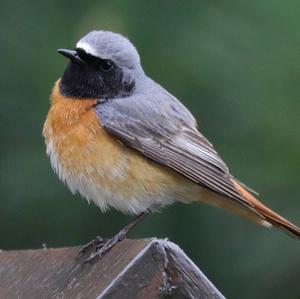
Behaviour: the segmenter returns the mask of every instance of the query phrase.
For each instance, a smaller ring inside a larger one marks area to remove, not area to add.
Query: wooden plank
[[[90,264],[83,265],[83,261],[88,255],[76,259],[78,247],[49,249],[10,251],[1,251],[0,256],[0,298],[31,298],[88,298],[111,299],[117,298],[128,299],[140,298],[144,299],[161,298],[224,298],[204,275],[183,252],[178,246],[168,241],[153,239],[144,239],[142,240],[125,240],[115,246],[102,258]]]

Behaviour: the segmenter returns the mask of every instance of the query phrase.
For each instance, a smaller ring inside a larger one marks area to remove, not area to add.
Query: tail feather
[[[263,204],[251,194],[238,182],[234,180],[232,180],[236,188],[243,197],[244,198],[246,202],[250,203],[257,214],[265,221],[266,221],[273,226],[279,228],[288,233],[296,237],[300,238],[300,228],[295,225],[279,215]]]

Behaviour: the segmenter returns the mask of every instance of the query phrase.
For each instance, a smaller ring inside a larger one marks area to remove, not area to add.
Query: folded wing
[[[147,97],[143,95],[119,99],[109,100],[96,106],[95,110],[100,120],[102,126],[110,133],[114,135],[125,144],[141,153],[147,157],[155,161],[171,168],[195,182],[209,189],[251,208],[251,204],[247,202],[236,188],[231,179],[232,178],[226,165],[219,156],[209,141],[197,130],[195,120],[189,111],[175,98],[166,92],[161,92],[157,97],[154,95]]]
[[[266,226],[276,226],[290,233],[295,236],[300,237],[300,229],[265,206],[252,195],[253,191],[240,183],[230,174],[226,165],[219,156],[210,143],[197,129],[195,120],[188,110],[175,98],[166,92],[160,92],[158,97],[153,94],[150,98],[142,95],[120,99],[110,100],[96,106],[95,110],[101,124],[107,131],[115,136],[125,144],[151,159],[169,167],[193,181],[229,199],[241,206],[241,210],[235,210],[242,213],[245,208],[250,213],[252,220]]]

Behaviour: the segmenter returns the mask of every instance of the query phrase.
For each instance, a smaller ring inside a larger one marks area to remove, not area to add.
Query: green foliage
[[[45,242],[49,246],[65,246],[85,243],[96,235],[111,236],[130,219],[116,212],[104,214],[77,196],[73,196],[58,180],[50,168],[41,132],[49,105],[48,98],[54,81],[61,75],[66,62],[55,52],[57,48],[72,47],[82,35],[93,29],[107,29],[127,35],[139,49],[146,72],[184,102],[198,119],[201,130],[210,139],[236,176],[259,192],[266,203],[300,225],[299,169],[300,165],[299,111],[300,77],[299,41],[300,7],[296,1],[273,1],[269,0],[243,1],[88,1],[13,1],[2,2],[0,24],[1,61],[0,84],[1,91],[0,128],[0,247],[5,249],[16,248],[38,248]],[[180,245],[228,298],[299,298],[300,256],[300,243],[276,231],[269,231],[216,209],[198,204],[188,206],[177,204],[146,220],[132,235],[136,238],[155,236],[167,237]]]

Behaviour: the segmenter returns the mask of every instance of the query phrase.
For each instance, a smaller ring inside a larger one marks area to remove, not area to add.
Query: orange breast
[[[124,145],[106,132],[101,126],[98,118],[93,109],[96,100],[84,99],[72,99],[63,97],[60,93],[57,81],[51,97],[51,106],[45,123],[43,132],[52,166],[59,176],[68,186],[73,193],[78,192],[84,197],[95,202],[104,211],[109,205],[125,212],[138,213],[154,205],[165,205],[180,197],[191,184],[188,180],[168,168],[151,161]]]

